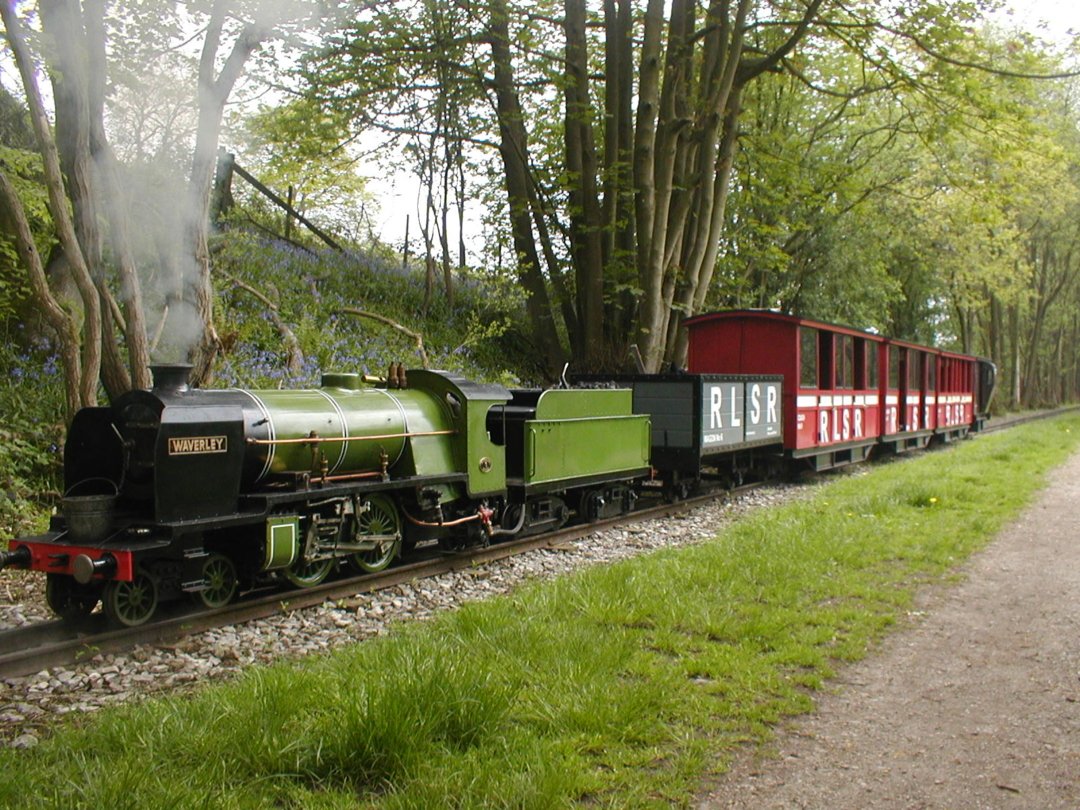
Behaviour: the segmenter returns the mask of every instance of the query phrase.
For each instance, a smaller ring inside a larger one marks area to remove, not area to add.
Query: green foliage
[[[57,734],[29,752],[0,751],[0,802],[31,807],[454,807],[687,806],[705,775],[747,743],[762,743],[785,716],[812,710],[810,691],[822,688],[840,663],[860,658],[907,611],[917,586],[942,580],[1028,502],[1050,469],[1074,451],[1080,436],[1080,417],[1070,416],[850,475],[838,476],[795,504],[754,514],[704,544],[592,569],[395,630],[390,636],[295,664],[253,669],[238,681],[187,696],[122,707]]]
[[[0,86],[0,146],[28,151],[37,148],[28,110],[24,104],[5,89]]]
[[[54,235],[46,191],[43,181],[42,162],[39,153],[0,144],[0,167],[16,190],[36,241],[38,250],[45,258]],[[0,324],[5,324],[17,317],[25,316],[29,310],[30,290],[26,269],[18,255],[13,235],[7,231],[4,223],[0,220]]]
[[[31,533],[45,529],[47,507],[55,504],[61,476],[60,451],[63,441],[64,415],[64,391],[57,360],[48,340],[27,334],[26,328],[17,327],[6,332],[0,342],[0,366],[7,371],[0,381],[0,535],[8,537]]]
[[[37,314],[31,295],[28,273],[17,252],[14,239],[0,215],[0,367],[5,371],[0,379],[0,536],[9,537],[44,530],[47,510],[54,503],[61,476],[60,451],[64,419],[64,392],[56,354],[50,342],[47,328]],[[34,139],[25,106],[0,88],[0,166],[18,195],[40,254],[46,258],[55,236],[43,180],[42,159],[34,149]]]
[[[357,229],[362,222],[361,210],[366,202],[365,183],[357,171],[357,157],[349,150],[350,132],[348,124],[338,112],[303,97],[278,107],[260,107],[259,111],[245,118],[242,124],[247,146],[237,157],[239,163],[282,198],[286,200],[289,187],[294,190],[293,207],[306,217],[344,240],[359,241],[362,235]],[[271,206],[254,191],[244,191],[253,205],[279,221],[285,216],[281,209]],[[248,187],[238,181],[233,190],[243,191]]]
[[[1001,330],[976,321],[989,296],[1011,305],[1027,292],[1022,258],[1026,215],[1018,213],[1025,188],[1049,188],[1037,173],[1039,164],[1062,164],[1031,118],[1052,114],[1056,105],[1032,90],[1049,84],[1018,79],[1057,70],[1042,44],[984,27],[984,2],[889,4],[863,2],[823,5],[810,33],[767,75],[741,88],[740,149],[710,306],[768,306],[879,329],[901,336],[975,351],[982,336]],[[569,261],[567,238],[577,226],[567,190],[578,165],[567,167],[565,120],[566,63],[562,10],[548,3],[468,8],[436,0],[430,3],[357,7],[356,17],[304,63],[309,92],[348,115],[359,131],[384,130],[391,162],[405,156],[411,170],[430,184],[437,140],[489,147],[472,153],[470,168],[480,180],[487,237],[483,258],[499,273],[516,264],[506,257],[508,205],[500,197],[503,177],[495,148],[502,134],[490,110],[491,50],[483,34],[493,8],[506,9],[516,96],[522,106],[526,132],[530,178],[538,192],[533,221],[557,236],[545,257],[549,277]],[[595,179],[599,187],[618,175],[603,110],[618,82],[608,72],[610,20],[595,5],[586,11],[591,135],[603,157]],[[798,18],[806,4],[751,2],[743,74],[790,34],[785,22]],[[633,248],[623,245],[604,259],[607,318],[651,292],[634,271]],[[701,87],[691,86],[677,124],[690,132],[717,112],[697,107]],[[675,286],[693,276],[692,262],[667,251]],[[672,211],[677,212],[704,178],[681,178]],[[631,37],[640,47],[644,5],[636,3]],[[690,217],[692,234],[713,216],[706,203]],[[661,54],[669,77],[676,68],[678,53]],[[733,15],[733,3],[720,3],[709,12]],[[1034,144],[1042,160],[1027,161],[1026,144]],[[704,20],[692,47],[714,29]],[[650,239],[641,221],[632,241]],[[629,316],[607,331],[626,330]],[[1002,355],[1002,347],[984,347],[984,353]]]
[[[894,142],[900,124],[889,100],[879,96],[825,103],[816,92],[791,76],[770,76],[757,81],[748,91],[742,126],[745,132],[736,170],[737,183],[727,210],[731,224],[719,264],[713,306],[771,307],[825,320],[887,329],[890,307],[904,292],[890,271],[887,203],[891,185],[905,177],[908,151]],[[822,53],[813,67],[835,86],[856,85],[861,79],[862,63],[850,55]]]
[[[1023,77],[1052,74],[1061,67],[1037,42],[990,28],[968,28],[980,15],[975,3],[949,3],[947,7],[924,4],[891,12],[869,4],[828,11],[829,23],[860,21],[865,25],[828,39],[815,39],[792,60],[793,74],[765,77],[744,93],[741,146],[711,305],[773,307],[820,319],[875,328],[887,334],[992,357],[1004,371],[1019,363],[1020,398],[1052,403],[1078,394],[1078,364],[1066,347],[1076,344],[1077,328],[1071,317],[1080,289],[1075,224],[1080,213],[1080,143],[1075,124],[1075,86]]]

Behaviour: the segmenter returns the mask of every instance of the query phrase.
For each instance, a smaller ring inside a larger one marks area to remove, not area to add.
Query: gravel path
[[[816,714],[795,719],[782,730],[768,753],[746,753],[698,801],[699,810],[727,808],[816,808],[838,810],[873,808],[1080,808],[1080,455],[1075,456],[1053,475],[1052,483],[1020,518],[963,568],[963,584],[924,593],[908,627],[891,635],[868,658],[841,671],[836,690],[819,698]]]

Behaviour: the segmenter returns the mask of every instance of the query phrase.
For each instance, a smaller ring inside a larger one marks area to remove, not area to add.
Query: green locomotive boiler
[[[320,388],[303,390],[203,390],[187,388],[187,366],[157,366],[152,391],[131,391],[110,407],[84,409],[74,418],[65,447],[65,499],[47,534],[12,540],[0,563],[45,572],[48,604],[59,616],[73,618],[91,612],[100,601],[110,620],[132,627],[152,617],[159,602],[191,594],[206,607],[224,606],[240,589],[278,578],[300,587],[317,585],[342,563],[361,571],[379,571],[418,541],[435,541],[448,549],[561,526],[575,513],[590,521],[630,510],[634,497],[633,482],[649,474],[650,431],[649,416],[633,414],[629,390],[581,390],[511,391],[499,385],[478,384],[446,372],[392,368],[387,380],[371,385],[357,374],[326,374]]]

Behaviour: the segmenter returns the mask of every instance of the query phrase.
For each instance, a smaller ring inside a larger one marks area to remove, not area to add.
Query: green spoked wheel
[[[373,573],[385,569],[399,553],[402,537],[397,510],[392,500],[385,495],[372,495],[366,500],[367,508],[356,515],[356,541],[362,541],[366,538],[376,538],[376,545],[372,550],[355,553],[349,557],[350,565],[359,571]]]
[[[139,571],[131,582],[110,581],[103,590],[102,599],[105,614],[111,622],[130,627],[138,626],[144,623],[153,615],[158,603],[158,591],[155,579]]]
[[[68,576],[56,574],[47,574],[45,588],[46,603],[55,614],[65,621],[73,621],[88,615],[93,611],[100,598],[100,594],[96,588],[81,585]]]
[[[285,577],[294,587],[305,588],[313,587],[323,582],[333,569],[335,560],[330,558],[311,561],[299,560],[283,572]]]
[[[203,577],[207,587],[195,595],[198,603],[207,608],[220,608],[231,602],[236,593],[238,586],[238,580],[235,566],[230,558],[220,553],[213,553],[206,560],[203,566]]]

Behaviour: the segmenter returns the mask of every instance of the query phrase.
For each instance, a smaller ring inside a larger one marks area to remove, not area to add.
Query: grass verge
[[[983,437],[955,448],[841,477],[815,490],[807,500],[751,516],[707,544],[658,554],[523,588],[512,595],[468,606],[428,623],[401,626],[393,635],[321,658],[252,671],[235,683],[104,713],[81,728],[65,729],[29,752],[0,751],[0,806],[301,808],[556,807],[580,803],[616,807],[687,805],[703,777],[744,743],[766,740],[779,718],[811,709],[810,693],[832,675],[836,663],[856,659],[903,614],[919,584],[941,580],[1027,504],[1049,470],[1076,448],[1080,417],[1072,416]]]

